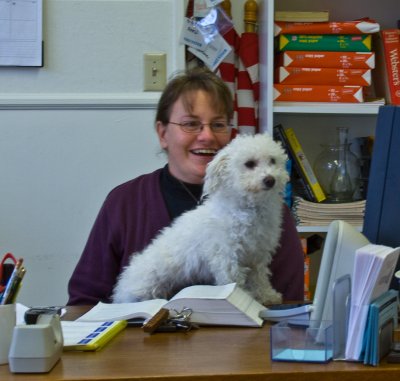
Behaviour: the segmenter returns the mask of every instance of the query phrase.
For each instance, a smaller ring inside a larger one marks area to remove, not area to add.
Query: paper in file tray
[[[393,331],[397,326],[398,300],[398,292],[394,290],[388,290],[370,304],[369,308],[366,328],[364,333],[363,344],[363,349],[359,361],[365,364],[376,366],[383,357],[389,353],[392,345],[393,335]],[[347,325],[350,307],[351,289],[350,275],[345,275],[337,280],[333,287],[333,334],[334,338],[333,349],[333,358],[336,360],[347,360],[345,354],[347,339]]]

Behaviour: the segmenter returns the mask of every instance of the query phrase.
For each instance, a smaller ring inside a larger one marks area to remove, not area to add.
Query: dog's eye
[[[245,162],[245,166],[249,169],[254,169],[256,167],[257,163],[255,160],[247,160],[249,161]]]
[[[276,159],[274,158],[270,158],[270,164],[275,165],[276,163]]]

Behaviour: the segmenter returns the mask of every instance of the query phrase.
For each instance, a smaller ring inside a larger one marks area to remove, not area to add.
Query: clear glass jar
[[[360,163],[358,158],[350,149],[351,143],[348,143],[348,128],[339,127],[337,130],[337,141],[333,144],[323,144],[321,153],[317,157],[314,164],[314,170],[319,182],[327,197],[327,202],[336,203],[350,202],[354,200],[354,196],[358,191],[360,175]]]

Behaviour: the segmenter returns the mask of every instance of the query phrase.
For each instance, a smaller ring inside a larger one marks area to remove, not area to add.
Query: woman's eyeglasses
[[[182,130],[187,133],[191,133],[198,134],[202,131],[205,125],[208,125],[213,133],[220,134],[225,134],[230,133],[232,126],[228,122],[224,121],[216,121],[208,123],[203,123],[198,120],[193,120],[189,121],[186,121],[179,123],[169,121],[168,123],[180,126]]]

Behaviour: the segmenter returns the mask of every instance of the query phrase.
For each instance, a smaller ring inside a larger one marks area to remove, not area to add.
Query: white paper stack
[[[346,344],[346,359],[351,360],[359,360],[361,352],[367,317],[369,306],[372,301],[388,290],[399,256],[400,248],[393,248],[382,245],[369,244],[364,246],[356,251],[352,280],[351,304],[347,339]]]

